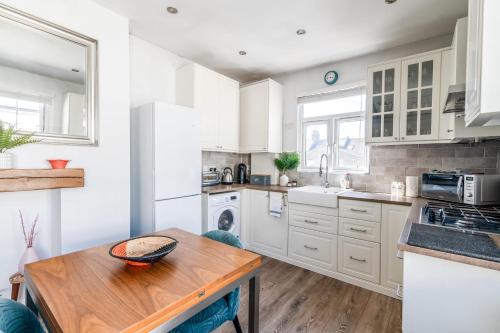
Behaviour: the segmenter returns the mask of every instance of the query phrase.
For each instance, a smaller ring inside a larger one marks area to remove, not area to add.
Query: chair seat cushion
[[[172,330],[171,333],[206,333],[210,332],[214,330],[228,320],[232,320],[234,318],[229,318],[229,309],[225,298],[221,298],[210,306],[203,310]]]
[[[5,298],[0,298],[0,332],[9,333],[45,333],[37,318],[32,311],[22,304]]]

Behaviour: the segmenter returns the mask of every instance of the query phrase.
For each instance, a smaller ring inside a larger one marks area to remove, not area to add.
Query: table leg
[[[260,278],[258,274],[250,279],[249,282],[249,333],[259,333],[259,302],[260,282]]]
[[[36,306],[33,300],[28,288],[26,288],[26,305],[29,309],[35,313],[35,316],[38,312]]]

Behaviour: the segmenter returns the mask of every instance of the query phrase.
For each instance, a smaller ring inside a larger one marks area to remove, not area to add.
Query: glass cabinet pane
[[[432,106],[432,88],[421,89],[421,108],[431,108]]]
[[[382,96],[375,96],[372,98],[373,102],[373,108],[372,112],[375,113],[379,113],[381,112]]]
[[[385,95],[384,96],[384,112],[392,112],[394,109],[394,95],[392,94],[387,94]]]
[[[395,75],[395,70],[396,69],[393,68],[385,70],[385,77],[384,92],[392,92],[394,91]]]
[[[407,83],[408,89],[416,88],[418,87],[419,69],[419,65],[418,63],[416,64],[412,64],[408,66],[408,74]]]
[[[407,109],[417,109],[418,107],[418,90],[413,90],[415,91],[409,91],[407,95]]]
[[[381,135],[381,115],[374,115],[372,118],[372,137],[380,137]]]
[[[391,137],[393,134],[393,114],[388,114],[384,115],[384,131],[383,136],[386,137]]]
[[[406,135],[416,135],[417,133],[417,125],[418,111],[407,112],[406,131]]]
[[[433,61],[431,60],[432,61],[427,61],[422,63],[422,86],[431,86],[433,81]]]
[[[378,94],[382,93],[382,71],[378,71],[373,73],[373,94]]]
[[[420,135],[427,135],[431,134],[432,122],[432,110],[422,110],[420,114]]]

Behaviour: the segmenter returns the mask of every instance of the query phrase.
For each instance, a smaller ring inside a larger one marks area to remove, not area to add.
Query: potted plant
[[[288,186],[289,179],[285,172],[288,170],[292,170],[296,169],[299,165],[300,161],[300,156],[298,152],[284,152],[279,154],[279,157],[274,160],[275,165],[282,174],[279,182],[280,186]]]
[[[9,169],[13,167],[13,154],[6,151],[26,144],[33,143],[41,141],[33,138],[33,133],[24,134],[20,134],[15,131],[13,126],[11,126],[0,121],[0,169]]]

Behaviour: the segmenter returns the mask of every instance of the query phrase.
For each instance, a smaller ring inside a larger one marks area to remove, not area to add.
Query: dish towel
[[[269,214],[272,216],[277,217],[281,217],[283,207],[282,204],[282,194],[280,193],[273,192],[269,192]]]

